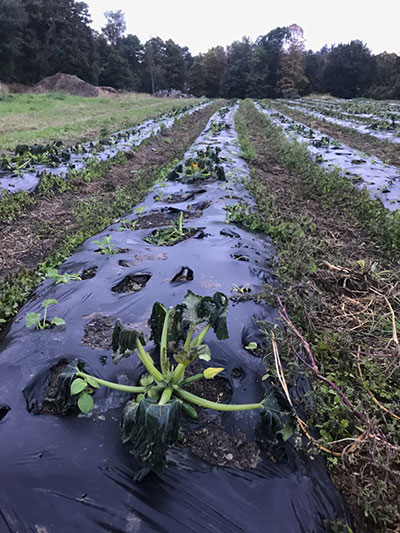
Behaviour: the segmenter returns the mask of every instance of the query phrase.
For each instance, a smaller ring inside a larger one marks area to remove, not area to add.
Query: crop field
[[[11,94],[0,96],[0,152],[12,152],[17,144],[40,144],[57,141],[62,141],[67,144],[71,144],[88,140],[139,124],[147,119],[153,118],[173,108],[177,109],[199,101],[199,99],[192,99],[176,100],[156,98],[143,94],[128,93],[117,98],[91,98],[60,93],[54,93],[36,94],[28,93],[26,94]]]
[[[265,531],[267,522],[276,531],[295,533],[394,533],[400,531],[400,268],[400,104],[394,101],[346,100],[318,97],[293,100],[176,100],[131,94],[115,98],[83,98],[58,94],[5,95],[0,102],[0,442],[0,531],[63,531],[63,519],[68,515],[70,531],[199,531],[207,523],[211,532]]]

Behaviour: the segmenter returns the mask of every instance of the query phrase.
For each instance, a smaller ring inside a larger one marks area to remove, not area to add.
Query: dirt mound
[[[115,89],[109,90],[109,88],[102,88],[94,86],[82,80],[76,76],[67,74],[58,73],[56,74],[45,78],[35,85],[34,92],[38,93],[53,92],[62,92],[78,96],[93,97],[115,96],[118,94]]]

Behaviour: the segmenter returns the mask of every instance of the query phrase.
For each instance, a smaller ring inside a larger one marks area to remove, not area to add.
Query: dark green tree
[[[102,86],[110,86],[119,89],[132,89],[134,82],[133,75],[128,63],[118,52],[114,47],[108,44],[104,36],[100,35],[96,42],[96,52],[97,56],[96,63],[98,74],[98,83]]]
[[[233,97],[246,98],[248,91],[248,79],[250,72],[249,64],[251,55],[251,45],[249,39],[245,37],[243,37],[242,41],[236,41],[229,46],[227,50],[227,56],[226,69],[222,81],[222,95],[228,98],[235,98]]]
[[[184,89],[185,79],[185,59],[181,48],[170,39],[165,44],[164,56],[162,64],[164,72],[164,77],[166,88],[170,88],[182,90]]]
[[[222,81],[226,67],[226,57],[224,49],[220,46],[210,49],[203,57],[201,63],[205,89],[205,95],[210,98],[221,96]]]
[[[154,94],[158,90],[167,88],[163,63],[165,56],[165,44],[161,38],[157,37],[147,41],[144,46],[144,66],[145,66],[142,86],[144,91]]]
[[[205,81],[202,64],[203,56],[200,54],[193,59],[193,62],[189,70],[187,78],[188,92],[198,97],[205,95],[206,84]]]
[[[334,96],[342,98],[353,98],[364,94],[371,82],[375,74],[376,65],[369,49],[360,40],[355,40],[347,44],[341,44],[332,48],[326,59],[324,74],[324,80],[325,90]]]
[[[0,81],[6,82],[17,81],[16,68],[16,64],[22,43],[23,43],[22,34],[22,30],[26,23],[27,19],[26,13],[23,4],[22,0],[0,0]]]

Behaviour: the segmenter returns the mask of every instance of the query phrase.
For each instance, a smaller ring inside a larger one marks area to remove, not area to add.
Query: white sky
[[[347,43],[355,39],[362,40],[375,54],[385,51],[400,54],[400,0],[229,0],[145,0],[84,0],[89,6],[94,28],[100,31],[105,22],[103,14],[106,10],[122,10],[125,14],[128,33],[136,34],[143,43],[152,37],[158,36],[164,40],[170,38],[181,46],[188,46],[193,55],[203,52],[214,46],[221,45],[225,47],[245,35],[253,41],[260,35],[266,34],[277,26],[287,26],[293,23],[300,25],[304,31],[307,49],[318,50],[325,44]]]

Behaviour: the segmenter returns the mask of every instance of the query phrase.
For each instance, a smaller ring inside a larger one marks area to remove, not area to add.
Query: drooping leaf
[[[68,414],[75,410],[77,406],[78,398],[77,394],[71,394],[71,384],[77,379],[76,374],[77,370],[83,370],[85,365],[77,360],[74,360],[64,368],[57,378],[55,386],[51,388],[45,400],[45,404],[51,406],[53,410],[62,415]]]
[[[83,392],[79,397],[78,402],[78,406],[80,410],[83,414],[88,414],[93,407],[94,403],[93,398],[89,393],[85,392]]]
[[[202,299],[199,314],[205,319],[209,321],[218,339],[221,340],[225,339],[229,337],[226,320],[228,309],[228,300],[225,294],[217,292],[211,297],[207,296]]]
[[[272,387],[266,395],[263,401],[264,408],[261,413],[260,417],[260,421],[256,427],[255,432],[256,440],[268,450],[278,443],[279,436],[283,437],[288,435],[287,426],[288,420],[287,415],[292,414],[292,409],[286,398],[280,390],[276,387]]]
[[[151,334],[150,339],[154,341],[155,344],[160,344],[161,340],[162,331],[165,317],[167,310],[164,305],[157,301],[153,306],[151,315],[149,321],[148,319],[148,324],[151,330]]]
[[[54,317],[51,322],[51,324],[53,324],[57,326],[65,325],[65,320],[63,319],[58,317]]]
[[[128,443],[132,446],[131,451],[136,458],[140,463],[140,469],[135,476],[135,481],[140,481],[151,471],[161,472],[164,468],[168,448],[176,442],[179,436],[181,412],[181,403],[177,400],[173,400],[165,405],[160,405],[155,403],[150,400],[143,400],[138,404],[132,401],[128,402],[125,407],[122,415],[121,428],[121,436],[123,444]]]
[[[146,336],[143,333],[139,331],[124,325],[120,319],[117,319],[113,330],[112,341],[113,354],[112,359],[114,363],[118,363],[123,357],[129,357],[133,353],[137,346],[136,341],[139,340],[144,346],[147,342]]]

